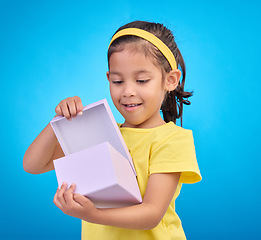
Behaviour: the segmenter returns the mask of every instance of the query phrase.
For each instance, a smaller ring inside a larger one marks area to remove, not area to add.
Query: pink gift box
[[[54,160],[55,170],[59,186],[65,181],[69,186],[73,183],[77,184],[75,192],[79,193],[89,198],[94,202],[95,206],[101,208],[122,207],[140,203],[142,202],[140,191],[136,179],[136,174],[132,160],[126,145],[106,100],[105,99],[84,107],[82,116],[79,116],[71,121],[69,121],[63,117],[56,117],[51,121],[51,125],[56,135],[65,155],[64,157]]]

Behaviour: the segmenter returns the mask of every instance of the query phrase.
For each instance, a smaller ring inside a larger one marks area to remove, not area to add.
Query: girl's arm
[[[74,193],[75,185],[70,186],[66,191],[67,186],[66,184],[62,185],[61,189],[58,189],[54,198],[54,202],[64,213],[84,220],[92,223],[106,225],[123,228],[145,230],[151,229],[157,226],[163,217],[173,197],[176,190],[180,175],[180,173],[159,173],[150,175],[142,204],[134,205],[129,207],[109,209],[97,209],[91,201],[82,195]]]
[[[37,174],[43,173],[54,169],[53,160],[65,156],[50,125],[49,123],[37,137],[29,147],[26,152],[23,159],[23,164],[24,170],[30,173]],[[55,110],[57,115],[66,117],[69,121],[73,117],[77,117],[77,114],[81,114],[83,108],[81,100],[79,97],[71,97],[73,98],[68,98],[60,102],[57,106]]]
[[[53,170],[54,169],[53,160],[58,158],[64,156],[63,152],[59,144],[50,124],[49,123],[37,137],[29,147],[26,152],[23,159],[23,166],[25,171],[34,174],[38,174]]]

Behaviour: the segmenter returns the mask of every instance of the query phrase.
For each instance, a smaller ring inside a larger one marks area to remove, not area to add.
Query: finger
[[[87,205],[94,205],[89,199],[82,195],[77,193],[74,193],[73,196],[74,201],[78,203],[78,204],[82,206]]]
[[[67,184],[65,183],[63,183],[60,189],[58,189],[57,195],[57,199],[63,208],[66,204],[66,200],[65,202],[64,194],[67,188]]]
[[[68,98],[67,100],[67,104],[69,112],[71,117],[73,117],[73,118],[77,116],[76,108],[76,104],[74,100],[74,98]]]
[[[60,105],[58,105],[55,109],[55,111],[58,116],[62,116],[62,111]]]
[[[70,204],[70,203],[74,202],[73,195],[73,194],[75,190],[75,184],[73,184],[65,191],[64,196],[66,204]]]
[[[54,197],[53,201],[56,206],[60,209],[62,209],[62,205],[60,203],[57,198],[57,193],[58,195],[59,186],[58,188],[54,196]]]
[[[62,116],[64,116],[67,120],[71,120],[71,114],[70,114],[67,102],[67,100],[63,100],[60,104],[60,107],[62,112]]]
[[[82,115],[83,111],[83,107],[82,102],[80,98],[76,96],[75,98],[76,110],[78,115]]]

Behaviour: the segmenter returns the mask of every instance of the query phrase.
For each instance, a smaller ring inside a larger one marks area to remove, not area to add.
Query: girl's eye
[[[149,80],[150,79],[147,79],[143,80],[135,80],[139,83],[142,83],[143,84],[148,82]]]
[[[115,80],[111,82],[114,84],[118,84],[118,85],[124,82],[120,80]]]

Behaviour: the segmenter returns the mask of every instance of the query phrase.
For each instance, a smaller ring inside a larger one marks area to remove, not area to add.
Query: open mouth
[[[141,103],[137,103],[139,104],[123,104],[124,106],[128,108],[132,107],[136,107],[141,105]]]

